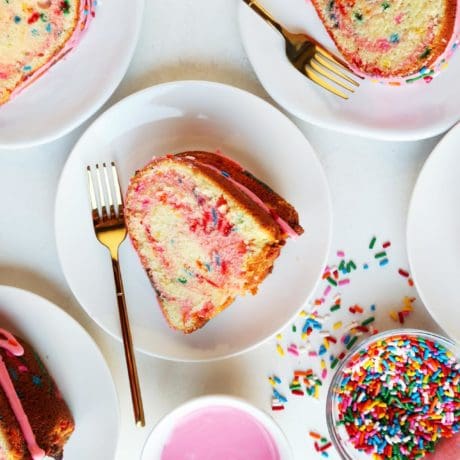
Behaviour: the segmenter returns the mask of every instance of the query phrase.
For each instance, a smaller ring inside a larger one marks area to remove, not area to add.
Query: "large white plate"
[[[460,135],[460,125],[456,125],[440,142],[426,162],[418,179],[411,199],[407,230],[408,254],[414,280],[422,300],[433,317],[450,336],[460,343],[460,305],[459,298],[460,262],[460,214],[459,210],[460,196],[460,166],[459,159]]]
[[[67,56],[11,101],[0,107],[0,147],[17,148],[48,142],[66,134],[82,123],[102,106],[118,85],[125,74],[134,51],[140,29],[144,0],[113,0],[98,3],[96,14],[80,44]]]
[[[195,149],[214,151],[218,149],[240,162],[296,206],[306,233],[297,241],[289,241],[284,248],[272,274],[265,280],[256,296],[249,295],[238,300],[201,330],[187,336],[169,329],[161,313],[152,287],[129,241],[125,242],[121,250],[121,265],[134,340],[137,349],[156,356],[180,360],[208,360],[236,354],[255,346],[282,328],[302,306],[314,289],[327,255],[331,228],[331,214],[328,187],[321,167],[310,145],[294,124],[269,104],[253,95],[232,87],[208,82],[176,82],[150,88],[129,97],[108,110],[86,131],[71,153],[59,183],[55,210],[57,246],[63,270],[72,291],[91,317],[108,332],[119,339],[120,333],[111,263],[107,252],[95,239],[91,220],[85,172],[86,165],[100,161],[115,159],[121,173],[122,188],[126,189],[129,179],[137,168],[144,166],[152,156]]]
[[[342,100],[309,81],[291,66],[284,54],[284,42],[281,36],[261,19],[241,1],[239,18],[241,34],[246,51],[258,77],[267,91],[281,106],[298,117],[316,125],[353,134],[390,140],[412,140],[430,137],[445,131],[460,119],[460,93],[457,88],[460,75],[460,52],[456,52],[446,70],[429,84],[421,82],[414,84],[396,87],[364,81],[355,94],[347,101]],[[325,46],[338,54],[335,46],[328,35],[311,2],[303,0],[259,0],[282,23],[292,31],[306,32],[314,37]],[[460,14],[460,4],[456,15]]]
[[[30,343],[38,353],[56,382],[73,415],[75,422],[75,430],[64,449],[64,460],[76,460],[96,458],[102,460],[114,460],[117,442],[119,418],[117,397],[110,372],[101,353],[91,338],[79,324],[59,308],[45,299],[26,291],[6,286],[0,286],[0,326],[22,337]]]

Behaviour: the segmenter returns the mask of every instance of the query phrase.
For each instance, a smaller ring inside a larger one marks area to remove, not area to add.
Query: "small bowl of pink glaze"
[[[207,460],[225,459],[240,460],[292,460],[293,456],[291,448],[284,434],[272,418],[260,410],[242,400],[233,397],[216,395],[196,398],[178,407],[162,419],[154,428],[148,438],[142,453],[141,460],[184,460],[188,459]]]

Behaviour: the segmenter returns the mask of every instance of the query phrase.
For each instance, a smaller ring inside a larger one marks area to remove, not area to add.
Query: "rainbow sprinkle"
[[[274,343],[280,364],[282,363],[284,385],[269,377],[270,384],[271,410],[276,411],[291,410],[295,408],[295,402],[303,404],[306,398],[313,403],[318,403],[325,395],[321,389],[325,387],[330,377],[356,344],[364,337],[378,333],[376,325],[390,312],[376,303],[350,302],[347,298],[348,286],[356,282],[355,277],[366,277],[371,270],[385,271],[385,276],[394,276],[397,283],[403,281],[406,288],[406,296],[393,314],[395,321],[400,321],[398,311],[402,311],[404,321],[414,308],[413,282],[408,270],[396,267],[389,270],[384,268],[390,261],[393,249],[391,241],[373,235],[365,243],[364,248],[368,254],[364,254],[365,259],[352,258],[346,250],[337,250],[333,255],[333,262],[325,268],[315,297],[299,312],[298,316],[284,331],[284,335],[278,334]],[[315,449],[320,456],[328,457],[329,442],[315,431],[310,432],[317,435]],[[293,367],[308,370],[296,371],[292,374]],[[401,460],[405,457],[394,457],[394,459]]]
[[[316,452],[320,453],[323,457],[329,457],[329,455],[327,451],[331,446],[332,448],[332,443],[325,437],[314,431],[310,431],[309,435],[313,440],[314,438],[314,445]]]
[[[285,355],[284,350],[281,344],[279,343],[278,342],[276,346],[277,352],[281,357]]]
[[[320,388],[322,385],[320,378],[316,375],[312,369],[309,369],[304,371],[300,370],[295,371],[291,382],[289,387],[293,395],[301,396],[306,395],[318,399],[319,395]]]
[[[414,285],[414,283],[411,277],[409,272],[408,271],[401,268],[397,270],[399,271],[398,272],[402,277],[407,278],[408,285],[411,287],[415,286]]]
[[[433,451],[440,439],[447,438],[460,431],[460,364],[451,352],[442,345],[431,340],[412,335],[401,334],[393,337],[380,339],[354,355],[342,373],[335,395],[339,418],[338,425],[345,427],[351,445],[359,451],[372,455],[375,460],[391,459],[418,459]]]
[[[302,310],[299,314],[299,319],[291,324],[290,342],[283,344],[281,334],[276,335],[276,352],[281,357],[291,356],[299,360],[304,354],[310,357],[319,357],[318,364],[319,377],[324,380],[328,375],[328,370],[321,364],[326,361],[330,369],[334,369],[339,361],[343,359],[345,350],[350,350],[363,334],[374,334],[379,331],[371,324],[375,321],[374,316],[368,317],[364,316],[367,310],[373,315],[377,312],[374,304],[367,307],[356,304],[346,307],[342,303],[341,290],[352,282],[352,273],[364,265],[357,263],[346,255],[345,250],[337,250],[338,264],[327,266],[322,275],[323,286],[318,289],[321,295],[313,300],[309,306],[309,310]],[[377,266],[383,266],[380,262],[384,261],[385,266],[389,260],[389,251],[392,245],[391,241],[373,236],[368,245],[370,251]],[[359,321],[347,321],[346,310],[354,315]],[[309,342],[310,335],[316,343],[316,337],[322,337],[321,343],[316,346]],[[409,307],[404,303],[402,315],[404,319],[408,316]],[[405,270],[400,269],[399,274],[405,278],[411,278]],[[333,337],[340,329],[345,330],[341,337]],[[335,344],[343,345],[343,350],[337,350]],[[393,313],[395,320],[399,320],[398,312]],[[335,317],[334,321],[328,322],[330,317]],[[323,327],[328,324],[328,331]],[[370,264],[364,264],[368,269]],[[319,314],[321,308],[323,314]]]
[[[400,324],[404,324],[405,320],[413,311],[413,304],[416,299],[413,297],[407,297],[407,296],[403,298],[403,305],[401,310],[397,311],[390,311],[389,315],[395,322],[399,322]]]

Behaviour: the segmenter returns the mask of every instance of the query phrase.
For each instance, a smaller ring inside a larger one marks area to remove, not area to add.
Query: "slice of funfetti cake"
[[[0,459],[5,460],[34,460],[46,458],[62,459],[65,445],[75,429],[75,423],[71,413],[56,384],[38,354],[28,343],[4,329],[0,329]]]
[[[291,205],[235,162],[221,155],[205,152],[189,152],[177,155],[169,155],[155,159],[135,174],[129,185],[125,201],[125,214],[129,236],[155,289],[164,315],[172,328],[188,333],[195,331],[233,302],[235,298],[248,292],[255,294],[260,283],[272,271],[273,265],[288,236],[297,236],[303,233],[296,211]]]
[[[339,50],[353,68],[369,76],[380,78],[405,77],[426,71],[444,54],[453,35],[457,4],[457,0],[311,0],[326,28]]]
[[[34,81],[54,64],[72,50],[78,43],[93,15],[93,0],[0,0],[0,105],[6,102]]]

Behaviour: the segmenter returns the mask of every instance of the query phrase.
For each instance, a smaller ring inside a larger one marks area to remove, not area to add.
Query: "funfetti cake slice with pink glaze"
[[[35,80],[76,46],[87,27],[94,13],[92,0],[0,0],[0,105],[6,102]]]
[[[62,459],[64,446],[75,429],[74,421],[69,409],[53,379],[49,374],[40,358],[33,348],[25,341],[14,336],[4,329],[0,329],[0,459],[5,460],[37,460],[44,459],[45,455],[49,458]]]
[[[453,35],[456,16],[457,0],[311,0],[328,32],[342,54],[354,69],[366,75],[382,79],[434,74],[433,68],[437,60],[448,52]]]
[[[288,236],[297,236],[303,233],[297,213],[291,205],[235,162],[223,156],[206,152],[189,152],[157,158],[135,174],[131,181],[126,195],[125,210],[128,232],[155,289],[164,315],[171,327],[186,333],[195,331],[233,302],[235,298],[248,292],[255,293],[262,280],[272,271],[273,265]]]

